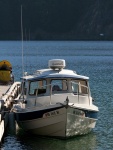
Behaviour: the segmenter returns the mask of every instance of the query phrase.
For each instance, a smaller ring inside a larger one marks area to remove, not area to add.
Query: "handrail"
[[[78,86],[78,94],[77,92],[78,98],[78,104],[79,102],[79,87],[82,86],[80,87],[84,87],[88,90],[87,91],[89,102],[89,106],[90,104],[90,96],[89,87],[82,84],[79,83],[81,82],[78,83],[71,81],[73,84],[77,84]]]
[[[53,84],[46,84],[48,85],[40,86],[40,88],[44,88],[45,87],[50,86],[50,103],[51,105],[51,100],[52,90],[52,86],[51,85]],[[38,92],[38,91],[37,89],[36,93],[35,97],[36,95],[35,100],[35,105],[36,107],[36,103]]]

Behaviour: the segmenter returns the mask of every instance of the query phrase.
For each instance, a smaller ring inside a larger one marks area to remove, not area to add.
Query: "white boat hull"
[[[46,113],[43,113],[42,117],[36,118],[37,119],[25,120],[19,120],[19,115],[23,115],[20,113],[16,113],[17,122],[19,126],[20,127],[27,131],[34,134],[46,136],[58,137],[65,138],[77,135],[80,135],[85,134],[91,131],[91,129],[95,127],[96,121],[98,119],[94,118],[85,117],[85,115],[84,111],[76,109],[72,107],[65,108],[67,107],[63,106],[61,108],[57,108],[51,111],[46,111]],[[40,111],[36,112],[39,113],[40,113]],[[27,113],[26,111],[25,113]]]

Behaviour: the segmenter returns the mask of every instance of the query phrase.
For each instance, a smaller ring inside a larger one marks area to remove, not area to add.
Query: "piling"
[[[10,112],[8,115],[8,130],[10,134],[16,134],[16,125],[14,112]]]

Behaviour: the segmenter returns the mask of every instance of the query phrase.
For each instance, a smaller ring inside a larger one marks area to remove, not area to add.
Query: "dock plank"
[[[10,85],[0,85],[0,96],[1,98],[3,93],[4,95],[10,87]]]

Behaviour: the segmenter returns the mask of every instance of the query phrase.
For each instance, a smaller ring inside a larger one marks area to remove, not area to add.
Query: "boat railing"
[[[89,101],[89,106],[90,104],[90,91],[88,86],[84,85],[79,82],[79,83],[71,81],[70,82],[72,83],[76,85],[77,85],[77,90],[76,94],[78,97],[78,104],[79,102],[79,96],[85,94],[86,95],[87,94]],[[84,93],[80,92],[80,90],[81,92],[80,87],[86,88],[86,91],[88,92]]]

